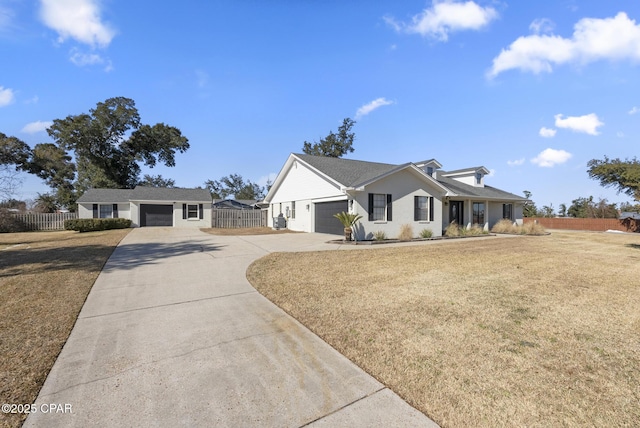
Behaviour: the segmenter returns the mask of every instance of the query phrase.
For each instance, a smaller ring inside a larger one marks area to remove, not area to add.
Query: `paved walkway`
[[[332,236],[313,234],[291,234],[243,237],[212,236],[196,230],[169,228],[134,229],[115,250],[93,287],[65,346],[52,369],[36,401],[38,410],[45,404],[56,404],[58,413],[40,411],[29,416],[24,427],[131,427],[146,426],[169,427],[183,426],[274,427],[329,426],[369,427],[374,426],[410,426],[433,427],[438,426],[332,348],[253,289],[245,278],[246,267],[254,260],[273,251],[335,250],[356,248],[323,243]]]

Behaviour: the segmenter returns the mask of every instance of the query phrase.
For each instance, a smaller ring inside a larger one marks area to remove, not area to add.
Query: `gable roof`
[[[354,160],[302,154],[295,154],[293,155],[319,171],[346,187],[354,187],[359,184],[369,181],[374,178],[388,173],[399,167],[397,165]]]
[[[292,153],[285,164],[265,199],[268,204],[270,196],[279,186],[284,177],[283,173],[294,161],[298,160],[304,163],[333,182],[344,190],[361,188],[373,182],[402,170],[409,169],[422,176],[424,180],[431,183],[446,192],[446,196],[456,196],[473,198],[509,200],[518,201],[526,201],[526,198],[489,186],[479,187],[468,185],[445,175],[454,175],[476,171],[490,172],[483,166],[438,173],[437,180],[426,173],[415,164],[410,162],[398,165],[320,156]],[[420,162],[417,164],[438,163],[435,159]]]
[[[458,196],[476,198],[497,199],[504,200],[525,201],[526,198],[501,190],[491,186],[478,187],[469,185],[448,177],[438,176],[437,181],[444,185],[447,188],[456,195],[449,195],[452,196]]]
[[[159,188],[138,186],[134,189],[89,189],[76,201],[80,203],[111,203],[137,201],[173,201],[171,202],[184,201],[211,202],[211,197],[207,189],[179,188]]]

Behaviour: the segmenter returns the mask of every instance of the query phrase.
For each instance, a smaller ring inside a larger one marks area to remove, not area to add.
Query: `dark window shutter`
[[[506,211],[507,204],[503,204],[503,210],[502,217],[503,219],[507,218]]]
[[[93,218],[97,218],[99,217],[98,204],[93,204],[93,208],[92,206],[93,212]]]
[[[373,221],[373,216],[374,206],[373,208],[374,202],[373,204],[374,199],[374,195],[371,193],[369,193],[368,196],[368,207],[369,221]]]
[[[429,200],[429,221],[434,221],[434,197],[430,197]]]
[[[203,219],[203,204],[199,204],[199,219]]]
[[[419,221],[420,217],[419,212],[420,214],[419,207],[419,196],[414,196],[414,221]]]
[[[387,221],[392,221],[392,196],[391,194],[387,194]]]
[[[112,217],[114,218],[118,218],[118,205],[119,204],[115,203],[113,205],[113,212]]]
[[[182,204],[182,215],[183,219],[187,219],[187,204]]]

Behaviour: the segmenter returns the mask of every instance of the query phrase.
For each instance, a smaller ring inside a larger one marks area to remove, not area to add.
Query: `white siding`
[[[429,184],[422,178],[418,177],[415,173],[405,170],[366,186],[365,191],[356,193],[354,211],[363,216],[356,227],[357,239],[372,239],[375,231],[384,231],[388,239],[398,238],[402,224],[407,224],[412,227],[414,237],[418,237],[420,232],[424,229],[430,229],[434,236],[441,236],[442,230],[442,197],[443,191],[434,185]],[[368,221],[368,193],[392,194],[392,221]],[[414,196],[434,196],[434,204],[433,221],[414,221]]]
[[[183,203],[200,205],[198,202],[181,202],[174,204],[173,217],[173,223],[174,227],[184,227],[207,228],[211,228],[211,223],[212,215],[211,211],[212,203],[203,203],[203,219],[183,219]]]
[[[288,207],[290,215],[287,221],[287,228],[297,231],[312,232],[314,228],[314,206],[311,200],[336,197],[345,197],[344,193],[333,183],[301,163],[295,161],[286,173],[280,185],[272,196],[270,201],[268,223],[269,227],[273,227],[273,217],[277,217],[280,212],[286,217]],[[294,201],[296,206],[296,218],[291,218],[291,208]]]

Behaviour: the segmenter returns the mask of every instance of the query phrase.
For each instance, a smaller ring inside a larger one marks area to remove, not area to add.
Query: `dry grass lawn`
[[[261,235],[273,234],[294,233],[299,233],[286,229],[275,230],[268,227],[255,227],[253,228],[202,228],[201,231],[214,235],[229,236],[238,236]]]
[[[405,247],[307,253],[275,253],[255,262],[248,270],[248,278],[257,289],[350,359],[444,427],[548,426],[638,426],[640,419],[640,235],[598,233],[554,232],[549,236],[450,241]]]
[[[68,337],[86,297],[101,269],[115,247],[130,229],[98,232],[80,233],[67,231],[0,234],[0,291],[1,295],[0,320],[0,403],[31,404],[37,396],[52,366]],[[0,414],[0,427],[19,427],[26,415]]]

